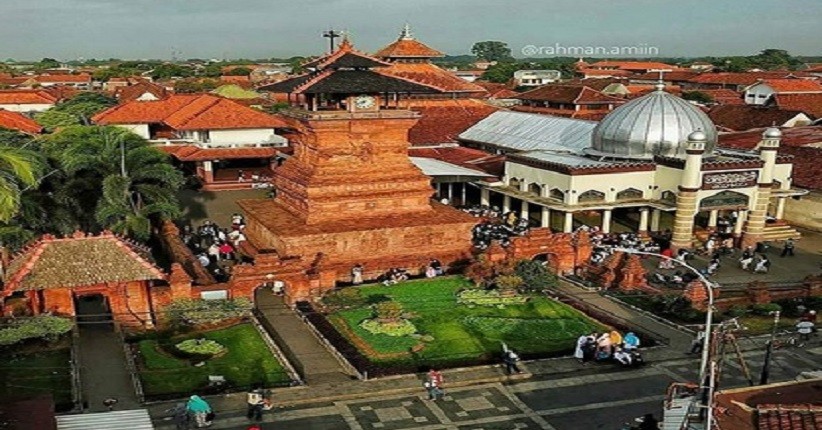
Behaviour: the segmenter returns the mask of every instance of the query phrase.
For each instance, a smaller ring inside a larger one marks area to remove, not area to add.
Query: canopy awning
[[[148,411],[144,409],[139,410],[129,410],[84,414],[56,416],[58,430],[155,430]]]
[[[426,175],[433,178],[442,177],[455,177],[470,178],[466,180],[471,180],[481,178],[493,177],[494,176],[479,170],[470,169],[440,160],[431,158],[413,157],[409,159]]]

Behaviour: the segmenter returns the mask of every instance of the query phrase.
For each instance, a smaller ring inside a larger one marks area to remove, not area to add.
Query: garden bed
[[[57,412],[65,412],[71,410],[73,406],[71,352],[67,342],[59,342],[54,345],[45,345],[37,348],[37,351],[29,351],[33,348],[27,348],[25,352],[16,352],[6,351],[0,352],[0,382],[0,399],[16,399],[45,394],[52,394]]]
[[[153,339],[144,339],[134,343],[133,348],[138,355],[138,370],[146,397],[150,400],[158,400],[185,397],[195,393],[201,394],[248,389],[255,384],[261,384],[267,387],[288,385],[291,380],[284,368],[272,353],[253,325],[247,323],[243,323],[222,329],[187,333],[170,337],[161,335]],[[226,349],[213,357],[205,360],[199,357],[176,353],[172,349],[174,345],[188,339],[207,339],[218,343]],[[228,383],[221,387],[208,387],[208,375],[219,375],[224,377]]]
[[[440,278],[409,281],[393,286],[372,285],[357,287],[367,303],[389,299],[400,303],[417,330],[417,336],[393,336],[372,333],[362,327],[362,322],[372,317],[372,307],[368,304],[346,307],[326,315],[307,313],[310,321],[361,371],[368,371],[371,376],[416,371],[430,366],[449,367],[499,362],[503,342],[525,358],[536,358],[558,356],[572,353],[578,335],[597,330],[604,330],[605,326],[569,306],[543,296],[529,296],[527,302],[510,304],[503,306],[457,305],[457,292],[471,287],[471,283],[458,275]]]

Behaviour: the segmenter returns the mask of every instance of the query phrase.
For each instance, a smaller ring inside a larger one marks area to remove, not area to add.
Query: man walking
[[[785,243],[782,250],[781,257],[792,256],[794,256],[794,253],[795,243],[793,238],[789,238]]]
[[[518,355],[511,349],[507,349],[504,353],[503,357],[503,361],[506,367],[506,371],[509,376],[515,373],[522,373],[522,372],[516,363],[520,360]]]
[[[253,420],[258,421],[262,421],[262,414],[265,403],[264,393],[262,389],[255,387],[247,393],[247,418]]]
[[[442,373],[432,367],[427,376],[427,379],[424,385],[428,393],[428,399],[435,401],[441,398],[444,394],[442,387],[443,381],[443,377]]]
[[[690,351],[686,354],[694,354],[701,353],[703,349],[704,345],[705,333],[705,326],[699,326],[698,330],[692,342]]]

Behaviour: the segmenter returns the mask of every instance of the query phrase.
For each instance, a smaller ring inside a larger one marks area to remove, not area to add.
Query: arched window
[[[663,191],[661,195],[661,200],[667,203],[674,204],[676,204],[677,198],[676,193],[672,191]]]
[[[549,195],[550,197],[557,200],[564,201],[565,199],[565,193],[558,189],[551,189]]]
[[[511,187],[515,188],[518,190],[519,190],[522,182],[522,180],[518,178],[510,178],[509,181],[508,185]]]
[[[532,184],[529,184],[528,190],[532,193],[538,196],[542,196],[542,191],[543,187],[540,185],[535,183],[530,183]]]
[[[637,200],[643,198],[643,192],[637,189],[633,188],[628,188],[617,193],[616,200]]]
[[[579,195],[578,201],[581,203],[586,202],[597,202],[604,201],[605,197],[604,193],[594,190],[589,190]]]

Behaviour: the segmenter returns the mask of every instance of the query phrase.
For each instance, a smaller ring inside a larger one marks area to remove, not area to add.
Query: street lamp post
[[[712,399],[710,397],[713,393],[713,378],[709,378],[707,387],[703,386],[706,380],[708,370],[710,344],[712,333],[714,298],[713,288],[715,288],[715,284],[705,277],[702,273],[692,266],[680,260],[657,253],[637,250],[626,248],[614,248],[615,251],[620,251],[631,254],[647,255],[657,257],[671,261],[693,272],[700,280],[705,285],[708,297],[708,304],[706,314],[704,337],[700,364],[699,377],[699,383],[703,390],[707,388],[708,397],[706,400],[707,415],[705,429],[711,430],[713,415]]]

